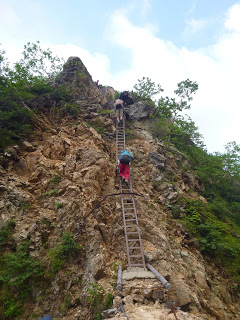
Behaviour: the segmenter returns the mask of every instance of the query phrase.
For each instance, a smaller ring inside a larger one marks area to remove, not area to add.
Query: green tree
[[[133,92],[135,100],[141,100],[146,101],[150,104],[154,104],[154,102],[153,97],[158,94],[159,94],[164,91],[161,87],[161,85],[160,84],[156,85],[151,79],[147,77],[143,77],[142,79],[138,79],[138,83],[134,85],[135,92]]]
[[[157,107],[157,113],[160,119],[157,124],[165,129],[165,134],[164,141],[167,149],[171,141],[171,137],[175,137],[175,141],[179,141],[179,136],[183,137],[182,141],[190,143],[196,143],[202,145],[202,136],[198,133],[198,129],[190,117],[184,118],[183,111],[190,109],[191,105],[190,104],[193,98],[192,96],[195,94],[198,89],[198,84],[188,79],[177,84],[177,88],[174,92],[177,97],[176,98],[162,97],[159,99]]]
[[[4,50],[0,50],[0,137],[0,149],[4,148],[9,144],[18,142],[21,139],[29,132],[32,122],[33,112],[28,106],[28,101],[36,97],[41,94],[50,94],[58,96],[57,92],[60,90],[60,96],[63,95],[62,89],[55,82],[55,78],[61,69],[62,67],[62,61],[57,57],[53,56],[52,52],[48,49],[44,51],[40,46],[38,41],[36,44],[32,43],[28,43],[24,46],[23,57],[11,67],[6,59]]]

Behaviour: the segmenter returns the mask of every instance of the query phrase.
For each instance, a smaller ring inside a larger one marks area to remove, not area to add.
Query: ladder
[[[136,208],[134,195],[128,193],[133,193],[132,185],[130,176],[128,185],[120,179],[120,185],[121,201],[123,217],[124,229],[125,235],[126,247],[128,262],[128,269],[137,267],[146,269],[145,261],[143,252],[142,243]],[[116,122],[116,163],[117,163],[122,150],[125,150],[125,118],[119,126]]]

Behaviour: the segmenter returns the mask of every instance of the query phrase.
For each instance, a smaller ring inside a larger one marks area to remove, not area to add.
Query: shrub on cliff
[[[0,49],[0,137],[0,150],[12,143],[16,143],[28,133],[31,127],[33,110],[28,106],[28,102],[35,97],[47,95],[56,101],[60,100],[67,101],[70,99],[68,89],[55,83],[55,78],[62,68],[62,61],[57,57],[55,57],[49,49],[43,51],[38,42],[36,44],[32,43],[28,43],[24,47],[24,51],[22,52],[23,58],[11,66],[5,57],[5,51]]]

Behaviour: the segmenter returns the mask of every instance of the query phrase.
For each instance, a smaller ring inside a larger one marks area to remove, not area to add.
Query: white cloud
[[[187,27],[187,31],[191,33],[192,34],[193,34],[201,30],[207,25],[207,21],[203,19],[191,19],[186,21]]]
[[[191,50],[175,46],[172,42],[163,40],[159,38],[147,27],[138,27],[132,24],[122,12],[118,11],[113,14],[110,28],[113,43],[118,46],[129,50],[131,59],[131,68],[116,75],[113,81],[114,85],[123,89],[132,87],[138,77],[147,76],[156,82],[159,83],[166,89],[164,93],[168,95],[173,95],[173,91],[176,87],[177,83],[188,78],[199,83],[199,90],[194,98],[190,115],[199,127],[202,134],[204,135],[209,151],[216,151],[223,150],[223,145],[230,141],[235,140],[240,144],[239,123],[240,115],[239,100],[240,102],[239,93],[240,73],[235,71],[240,69],[240,35],[235,33],[226,34],[212,46],[196,50]]]
[[[229,8],[229,9],[227,13],[227,17],[225,22],[225,26],[228,30],[238,32],[240,33],[240,4],[236,4]]]

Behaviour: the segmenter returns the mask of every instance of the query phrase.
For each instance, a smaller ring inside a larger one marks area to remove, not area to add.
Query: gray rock
[[[36,150],[35,149],[32,144],[27,141],[23,141],[22,145],[24,149],[25,150],[29,152]]]
[[[116,308],[112,308],[114,309],[108,309],[102,312],[104,313],[102,313],[103,319],[108,319],[113,317],[118,313],[118,309]]]
[[[158,191],[162,191],[171,186],[171,185],[165,182],[164,182],[158,186],[156,190]]]
[[[178,194],[177,192],[170,192],[167,197],[168,200],[171,200],[177,198]]]
[[[173,284],[176,289],[176,294],[175,298],[176,300],[172,299],[176,302],[176,305],[180,307],[186,306],[186,307],[190,305],[192,301],[190,294],[191,290],[190,289],[185,283],[184,281],[180,280],[174,280],[173,278]]]
[[[134,104],[125,109],[125,111],[129,117],[129,120],[135,121],[136,120],[140,120],[147,119],[151,116],[149,115],[155,112],[155,107],[147,104],[141,101]]]
[[[154,163],[157,168],[160,169],[164,169],[165,167],[165,161],[166,161],[165,157],[162,156],[162,155],[152,152],[151,153],[150,151],[149,156]]]

